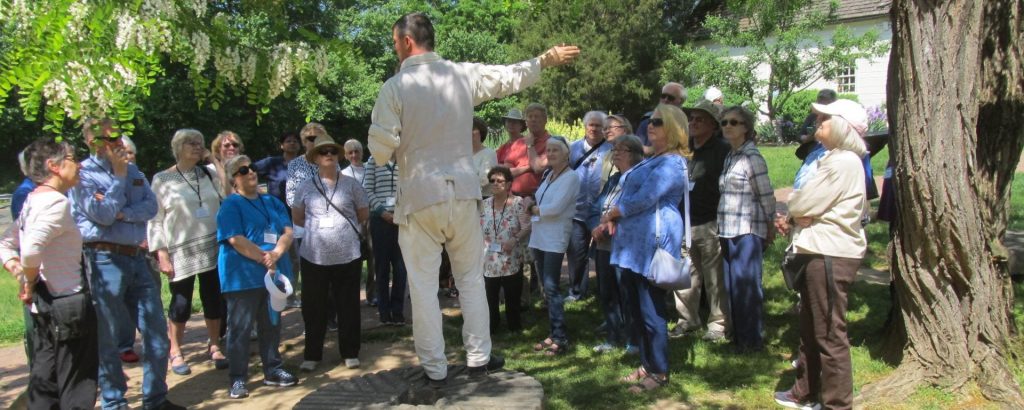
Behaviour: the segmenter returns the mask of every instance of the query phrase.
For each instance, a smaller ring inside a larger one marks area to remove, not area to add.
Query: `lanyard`
[[[272,227],[272,223],[269,212],[266,207],[261,197],[258,196],[258,201],[263,209],[262,211],[254,205],[253,201],[243,195],[238,194],[258,212],[266,218],[268,228]]]
[[[194,166],[193,169],[197,184],[193,187],[189,181],[183,174],[180,170],[176,164],[175,169],[192,191],[196,193],[199,203],[199,207],[202,208],[203,204],[201,194],[201,184],[197,169]]]
[[[327,186],[323,182],[319,176],[317,175],[314,181],[314,185],[318,188],[318,190],[322,197],[326,200],[328,204],[325,208],[325,216],[330,210],[330,206],[337,191],[339,182],[340,182],[341,173],[339,171],[336,176],[336,179],[330,196],[328,197],[325,192],[327,190]],[[320,186],[316,186],[317,182],[319,182]],[[319,189],[322,185],[323,189]]]
[[[564,174],[567,167],[561,170],[558,174],[553,176],[549,176],[549,180],[545,182],[547,183],[544,190],[538,197],[537,205],[540,205],[542,203],[544,196],[557,179],[559,177]]]
[[[89,160],[93,162],[96,166],[103,170],[105,173],[109,175],[111,179],[115,179],[115,176],[111,173],[113,172],[109,171],[94,159],[94,157],[90,156]]]
[[[496,220],[494,210],[493,199],[491,209],[492,219],[493,234],[496,239],[498,236],[498,231],[499,221],[503,220],[507,206],[508,202],[510,198],[507,197],[504,202],[503,205],[500,218]]]

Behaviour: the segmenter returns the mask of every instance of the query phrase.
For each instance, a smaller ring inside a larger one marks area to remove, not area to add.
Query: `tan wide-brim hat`
[[[319,135],[314,141],[314,146],[306,152],[306,160],[315,165],[319,155],[318,152],[320,148],[334,146],[339,152],[339,157],[344,154],[344,149],[342,145],[337,144],[330,135]]]
[[[506,115],[501,118],[505,119],[508,119],[521,121],[525,121],[524,117],[521,110],[513,108],[509,110],[509,111]]]
[[[710,115],[714,122],[715,122],[716,127],[721,119],[721,115],[722,109],[719,105],[715,104],[707,100],[703,100],[697,103],[694,107],[684,107],[683,110],[685,113],[689,114],[693,111],[702,111]]]

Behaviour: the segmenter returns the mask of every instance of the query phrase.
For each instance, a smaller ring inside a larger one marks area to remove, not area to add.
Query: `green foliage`
[[[843,68],[854,64],[858,59],[875,58],[888,51],[888,45],[878,41],[878,33],[872,30],[858,36],[843,26],[837,26],[830,39],[823,39],[816,33],[835,23],[837,4],[834,0],[825,10],[815,7],[813,0],[733,0],[726,2],[728,13],[708,16],[703,23],[713,42],[727,48],[739,48],[744,50],[744,56],[735,58],[728,56],[726,49],[712,50],[705,47],[673,46],[661,69],[661,78],[681,80],[689,84],[714,84],[722,88],[726,95],[734,94],[748,101],[766,102],[757,108],[772,120],[780,118],[780,110],[794,95],[819,78],[833,79]],[[762,69],[769,71],[767,79],[759,79],[753,74]]]

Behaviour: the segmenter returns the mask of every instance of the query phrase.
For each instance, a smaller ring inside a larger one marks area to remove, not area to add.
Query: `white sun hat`
[[[293,287],[286,275],[278,275],[276,271],[272,270],[268,270],[264,278],[265,286],[269,293],[271,306],[275,311],[280,312],[284,310],[287,306],[287,300],[289,296],[293,294]],[[281,283],[279,287],[277,282]]]

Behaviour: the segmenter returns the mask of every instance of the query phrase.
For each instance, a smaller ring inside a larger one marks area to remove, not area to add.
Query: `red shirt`
[[[510,168],[519,168],[529,166],[529,158],[524,137],[513,142],[509,148],[505,157],[503,163]],[[512,193],[521,196],[533,195],[537,189],[540,183],[540,175],[531,171],[527,171],[513,179],[511,189]],[[533,148],[539,158],[546,158],[546,147],[550,134],[546,132],[543,136],[534,138],[534,144]]]

